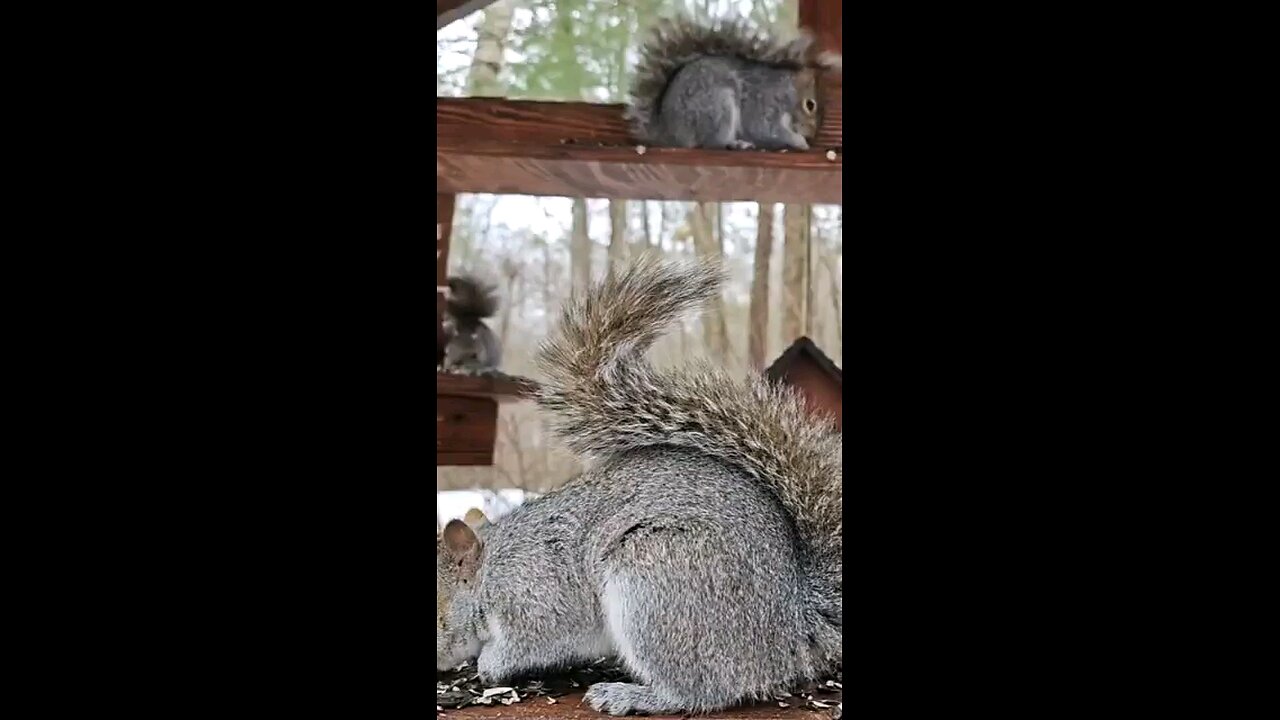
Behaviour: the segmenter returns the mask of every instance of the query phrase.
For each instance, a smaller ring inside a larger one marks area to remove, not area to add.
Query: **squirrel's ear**
[[[463,559],[478,554],[480,542],[473,529],[461,520],[453,519],[445,527],[442,534],[442,539],[446,548],[456,558]]]
[[[478,508],[471,508],[466,513],[463,519],[466,525],[474,529],[478,529],[483,526],[489,523],[487,516]]]

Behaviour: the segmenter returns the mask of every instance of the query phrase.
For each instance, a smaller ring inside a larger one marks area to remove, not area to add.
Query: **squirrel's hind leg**
[[[752,544],[730,532],[687,521],[676,526],[639,525],[616,551],[603,575],[601,607],[613,647],[638,684],[613,683],[593,686],[586,699],[597,709],[616,715],[638,712],[660,714],[711,712],[762,694],[795,675],[787,650],[797,635],[795,628],[777,623],[792,614],[782,596],[791,579],[767,571],[743,570],[750,565],[742,554],[750,549],[773,558],[786,556],[766,542]]]
[[[718,110],[718,117],[712,127],[713,138],[704,146],[712,148],[721,148],[735,150],[751,149],[755,146],[741,137],[742,121],[737,95],[734,90],[727,88],[721,88],[717,93],[717,100],[715,104]]]
[[[742,139],[740,114],[736,93],[731,87],[712,88],[698,104],[690,104],[686,115],[669,119],[666,124],[676,146],[714,149],[750,149],[755,145]]]
[[[595,710],[617,716],[633,714],[646,714],[650,715],[683,713],[684,709],[680,704],[668,702],[661,699],[650,686],[628,683],[597,683],[590,686],[584,697],[585,701]]]

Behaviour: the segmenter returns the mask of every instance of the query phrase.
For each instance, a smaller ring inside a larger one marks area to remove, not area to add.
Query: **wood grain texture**
[[[695,201],[742,201],[840,203],[842,192],[842,156],[838,152],[834,161],[826,157],[827,148],[839,146],[839,137],[828,132],[826,139],[834,141],[803,153],[647,148],[641,155],[631,140],[619,105],[514,101],[485,98],[437,99],[437,185],[439,193],[482,193]]]
[[[446,396],[438,395],[436,399],[437,426],[436,431],[437,467],[451,465],[491,465],[496,437],[497,415],[497,403],[488,398]]]
[[[490,5],[495,0],[436,0],[437,20],[437,31],[453,22]]]
[[[799,26],[807,29],[815,36],[815,46],[818,50],[843,54],[842,42],[843,4],[838,0],[799,0]],[[828,72],[819,80],[821,124],[814,144],[821,147],[842,146],[842,74]]]

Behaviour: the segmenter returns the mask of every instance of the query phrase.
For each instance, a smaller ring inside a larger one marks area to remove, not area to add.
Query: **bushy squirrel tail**
[[[827,68],[842,72],[840,55],[827,52],[814,54],[812,50],[813,37],[804,31],[789,38],[777,37],[755,28],[743,19],[735,18],[716,21],[682,15],[674,18],[661,20],[652,27],[640,49],[640,56],[625,116],[635,137],[644,142],[653,142],[657,120],[663,96],[670,81],[682,66],[701,58],[714,56],[733,57],[782,68],[799,70],[808,67]]]
[[[600,458],[641,447],[663,445],[691,448],[740,468],[771,488],[794,520],[816,571],[825,575],[824,587],[835,589],[834,603],[838,614],[841,564],[842,439],[832,424],[807,413],[797,392],[756,375],[739,381],[708,365],[658,371],[643,358],[646,350],[680,316],[719,295],[724,277],[716,263],[680,264],[645,258],[611,274],[565,305],[558,330],[540,348],[537,359],[545,377],[537,401],[551,416],[551,427],[570,449],[588,458]]]
[[[499,303],[496,288],[474,276],[466,275],[456,275],[448,278],[449,295],[446,301],[446,309],[448,313],[462,323],[474,323],[494,315],[497,311]]]

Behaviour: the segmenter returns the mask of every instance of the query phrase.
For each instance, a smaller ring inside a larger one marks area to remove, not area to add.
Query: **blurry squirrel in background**
[[[640,49],[640,58],[626,116],[638,141],[660,146],[742,149],[807,149],[818,130],[817,76],[826,69],[842,72],[841,56],[831,53],[814,53],[812,36],[804,33],[790,39],[772,38],[737,19],[714,24],[685,18],[660,21]]]
[[[496,334],[483,322],[484,318],[492,317],[498,309],[498,301],[495,289],[473,276],[455,276],[448,279],[449,294],[446,302],[445,331],[448,338],[443,366],[446,371],[473,373],[493,372],[501,364],[501,346]]]

